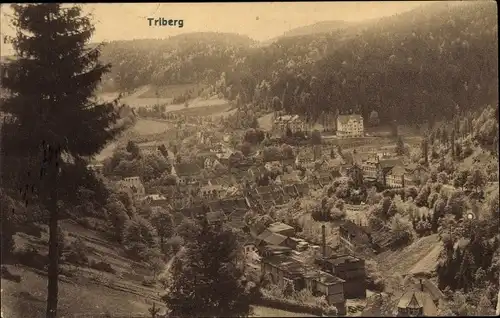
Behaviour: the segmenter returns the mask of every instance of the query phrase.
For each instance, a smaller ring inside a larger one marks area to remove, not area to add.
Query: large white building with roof
[[[363,118],[361,115],[353,114],[351,115],[339,115],[337,118],[337,136],[341,138],[349,138],[364,137],[364,127]]]
[[[304,121],[297,115],[282,115],[284,116],[279,116],[273,121],[274,130],[280,131],[284,131],[288,128],[293,132],[301,131],[305,131],[306,130],[306,126]]]

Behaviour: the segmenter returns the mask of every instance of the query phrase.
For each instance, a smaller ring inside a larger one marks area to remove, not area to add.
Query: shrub
[[[10,273],[10,272],[7,267],[2,265],[1,268],[1,278],[4,279],[19,283],[21,282],[21,276]]]
[[[18,250],[15,254],[16,257],[19,262],[24,265],[30,267],[40,270],[45,270],[45,267],[48,262],[48,258],[46,255],[42,255],[32,246],[26,247],[28,248]]]
[[[115,272],[116,274],[116,270],[112,268],[112,266],[108,263],[101,261],[96,261],[92,260],[90,263],[90,267],[97,270],[106,272],[114,274]]]
[[[148,277],[143,279],[141,284],[144,286],[149,287],[154,287],[156,284],[155,280],[152,278]]]
[[[380,292],[384,291],[385,285],[381,272],[379,270],[378,266],[376,262],[372,260],[368,260],[365,262],[366,270],[366,278],[367,288],[374,291]]]
[[[128,221],[125,226],[123,233],[123,242],[125,246],[125,250],[127,254],[131,257],[136,260],[143,260],[147,259],[148,249],[156,247],[156,231],[152,225],[146,220],[140,217],[139,217],[134,220]]]
[[[84,265],[88,264],[88,258],[86,254],[87,252],[87,248],[84,241],[80,238],[78,238],[70,244],[68,246],[64,254],[65,261],[66,261],[72,264],[79,265]]]

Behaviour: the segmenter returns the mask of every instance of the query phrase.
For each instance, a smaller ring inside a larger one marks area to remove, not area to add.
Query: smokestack
[[[423,293],[424,290],[424,286],[422,280],[423,279],[419,279],[420,284],[420,288]]]
[[[324,224],[322,226],[322,250],[323,258],[326,258],[326,228]]]

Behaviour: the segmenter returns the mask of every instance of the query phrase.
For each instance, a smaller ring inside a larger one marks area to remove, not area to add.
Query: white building
[[[364,128],[363,119],[361,115],[352,114],[354,115],[339,115],[337,118],[337,136],[341,138],[349,138],[364,137]]]
[[[145,189],[143,184],[138,176],[134,176],[136,177],[131,177],[125,178],[121,181],[120,181],[119,185],[126,188],[130,188],[135,198],[139,200],[143,199],[145,195]]]
[[[305,131],[306,130],[306,126],[304,122],[300,119],[298,115],[284,115],[276,118],[273,124],[275,130],[284,132],[288,127],[293,132],[301,131]]]

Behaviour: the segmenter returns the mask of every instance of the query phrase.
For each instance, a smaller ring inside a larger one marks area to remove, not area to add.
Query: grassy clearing
[[[252,306],[253,310],[253,315],[252,313],[251,317],[319,317],[310,314],[298,313],[291,312],[273,308],[260,306]]]
[[[263,130],[268,131],[272,130],[273,114],[274,113],[270,113],[260,117],[258,120],[259,127]]]
[[[191,116],[216,116],[229,111],[231,109],[231,105],[227,104],[221,104],[219,105],[203,106],[191,108],[191,107],[175,111],[174,112],[182,115]]]
[[[376,260],[379,265],[380,270],[388,276],[395,274],[405,275],[416,270],[431,271],[436,266],[437,258],[442,247],[442,246],[436,233],[419,239],[414,242],[402,250],[394,251],[387,251],[377,255]]]
[[[117,274],[108,273],[85,267],[79,267],[67,264],[61,266],[63,272],[60,276],[59,289],[59,309],[61,317],[76,317],[85,313],[89,317],[104,317],[104,313],[111,313],[114,317],[147,316],[148,308],[155,302],[162,307],[158,294],[164,291],[159,288],[142,286],[142,281],[151,275],[150,271],[142,265],[121,255],[121,246],[110,241],[100,233],[86,229],[71,221],[63,221],[60,226],[67,234],[68,243],[78,238],[83,240],[88,250],[87,256],[91,260],[105,262],[111,265]],[[5,317],[44,317],[47,282],[46,273],[23,266],[8,265],[10,273],[22,276],[22,281],[18,283],[2,279],[2,310]],[[31,246],[41,254],[47,254],[47,233],[45,232],[40,239],[19,232],[15,238],[16,248]]]
[[[179,85],[156,86],[150,86],[148,89],[138,96],[138,98],[157,98],[156,92],[160,98],[167,98],[171,99],[175,97],[183,94],[187,91],[192,90],[190,91],[196,92],[203,89],[207,87],[207,85],[201,84],[177,84]]]
[[[168,130],[172,128],[172,124],[165,122],[158,121],[146,119],[138,119],[137,122],[132,129],[133,132],[140,136],[154,134],[163,133]]]
[[[188,107],[185,107],[184,103],[181,104],[167,105],[166,110],[166,112],[169,112],[185,110],[189,109],[200,108],[216,106],[224,106],[228,107],[229,105],[228,101],[224,99],[212,98],[214,99],[207,99],[197,98],[193,100],[188,102]]]

